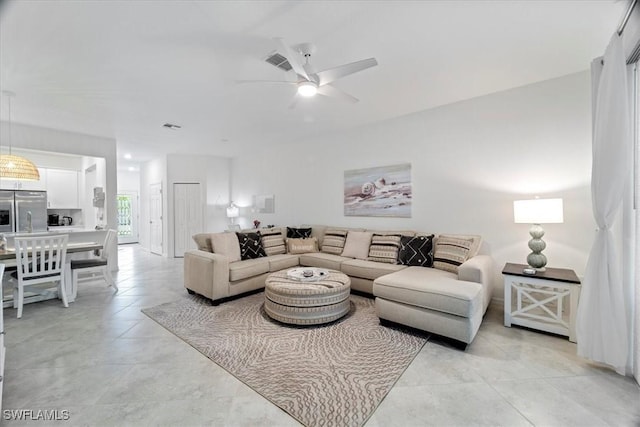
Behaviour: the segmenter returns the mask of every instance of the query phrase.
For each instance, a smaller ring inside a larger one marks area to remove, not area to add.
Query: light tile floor
[[[117,274],[118,295],[101,283],[81,285],[77,300],[66,310],[58,300],[26,305],[22,319],[15,319],[15,309],[4,309],[7,353],[3,402],[3,409],[69,410],[69,421],[3,421],[5,425],[156,425],[179,426],[221,425],[232,426],[299,426],[295,420],[140,312],[144,308],[185,297],[181,259],[169,259],[150,254],[135,244],[119,247],[120,270]],[[492,305],[473,344],[464,353],[436,340],[429,341],[369,420],[366,426],[516,426],[525,425],[548,426],[640,426],[640,389],[634,380],[585,362],[576,356],[576,346],[565,339],[518,328],[505,328],[502,324],[502,308]]]

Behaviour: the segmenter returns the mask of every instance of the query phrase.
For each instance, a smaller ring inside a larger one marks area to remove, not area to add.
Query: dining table
[[[65,286],[67,293],[68,302],[73,302],[75,299],[72,293],[72,279],[70,263],[72,258],[69,254],[74,254],[86,252],[92,252],[103,248],[102,243],[90,242],[73,242],[67,244],[67,255],[65,265],[65,271],[64,276]],[[5,250],[0,250],[0,263],[5,265],[5,276],[17,267],[15,248],[8,248]],[[29,296],[25,296],[24,303],[36,302],[45,300],[59,298],[57,288],[53,288],[44,290],[36,295]],[[13,307],[13,295],[4,295],[2,302],[3,307]]]

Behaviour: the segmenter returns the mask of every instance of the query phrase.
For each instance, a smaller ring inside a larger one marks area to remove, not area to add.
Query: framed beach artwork
[[[406,218],[411,217],[412,194],[411,175],[411,163],[344,171],[344,216],[353,216],[402,217]]]

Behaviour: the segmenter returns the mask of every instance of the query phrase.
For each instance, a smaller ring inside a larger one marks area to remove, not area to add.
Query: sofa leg
[[[193,295],[196,293],[192,290],[187,288],[187,290],[188,294]]]

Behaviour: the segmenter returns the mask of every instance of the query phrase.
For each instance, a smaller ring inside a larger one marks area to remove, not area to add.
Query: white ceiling
[[[119,155],[129,152],[140,162],[168,152],[201,153],[231,156],[251,146],[302,139],[310,135],[357,126],[588,69],[592,58],[601,55],[627,7],[626,1],[284,1],[48,1],[12,1],[0,8],[0,89],[17,92],[12,104],[12,121],[117,138]],[[238,79],[282,80],[286,74],[263,61],[276,48],[273,37],[282,37],[289,43],[313,42],[318,48],[311,61],[317,71],[374,56],[380,65],[337,81],[336,86],[362,100],[357,105],[321,97],[300,101],[296,109],[289,109],[296,87],[265,84],[235,84]],[[179,132],[161,128],[166,121],[184,126]]]

